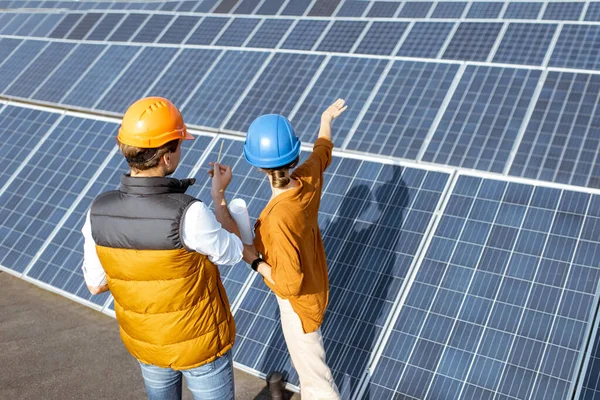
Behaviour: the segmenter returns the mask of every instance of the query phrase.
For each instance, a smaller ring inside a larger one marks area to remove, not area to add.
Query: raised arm
[[[333,120],[341,115],[347,108],[343,99],[338,99],[324,111],[321,116],[321,122],[318,137],[326,139],[330,141],[332,140],[331,133],[331,127]]]

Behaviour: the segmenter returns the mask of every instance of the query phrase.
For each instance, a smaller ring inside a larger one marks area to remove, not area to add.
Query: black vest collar
[[[162,194],[171,193],[185,193],[188,187],[196,183],[194,178],[181,179],[162,177],[132,177],[128,174],[124,174],[121,179],[120,191],[127,194],[140,195]]]

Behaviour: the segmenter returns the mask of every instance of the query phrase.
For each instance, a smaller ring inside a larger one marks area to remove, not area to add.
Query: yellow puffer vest
[[[115,300],[115,311],[125,346],[132,355],[143,363],[180,370],[190,369],[207,363],[223,355],[232,348],[235,337],[235,326],[226,294],[217,267],[204,255],[185,249],[180,238],[181,219],[187,208],[195,199],[183,193],[192,182],[170,178],[133,178],[124,175],[120,190],[104,193],[96,198],[91,208],[91,222],[98,255],[107,276],[109,288]]]

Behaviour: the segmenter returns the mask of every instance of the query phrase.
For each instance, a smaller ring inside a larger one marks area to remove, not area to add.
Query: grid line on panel
[[[537,65],[542,65],[550,46],[558,25],[552,24],[520,23],[510,23],[504,36],[493,58],[493,62],[512,64]]]
[[[197,16],[180,15],[176,17],[172,24],[168,27],[165,33],[159,38],[158,43],[180,44],[184,43],[185,40],[188,35],[191,34],[194,28],[199,22],[201,17]]]
[[[286,0],[265,0],[258,8],[255,12],[256,15],[278,15],[279,11],[281,10],[283,6],[286,2]]]
[[[79,40],[83,39],[88,33],[96,24],[101,18],[104,15],[100,13],[86,13],[83,17],[79,22],[73,29],[65,39]]]
[[[24,41],[20,39],[4,38],[0,38],[0,69],[6,61],[16,52],[18,48]]]
[[[28,19],[15,33],[16,36],[34,36],[33,33],[42,23],[48,16],[50,14],[42,14],[36,13],[31,15]]]
[[[478,66],[467,66],[459,84],[422,158],[426,161],[494,172],[502,173],[511,150],[531,101],[531,97],[538,82],[541,72],[536,70],[526,70]]]
[[[80,13],[68,13],[61,21],[49,35],[50,38],[58,38],[58,39],[66,37],[71,30],[72,30],[74,26],[84,14]]]
[[[233,9],[232,10],[232,14],[243,14],[247,15],[254,14],[254,10],[262,3],[262,0],[243,0],[238,3],[238,6]]]
[[[30,36],[44,37],[48,36],[53,29],[60,23],[65,15],[63,14],[47,14],[47,17],[39,24],[37,30],[36,28]]]
[[[142,27],[149,16],[149,14],[131,13],[126,15],[125,19],[118,25],[107,40],[111,42],[128,42],[139,30]]]
[[[119,25],[125,16],[125,14],[121,14],[105,13],[103,17],[96,25],[88,34],[85,38],[85,40],[97,40],[99,41],[107,39],[111,34]]]
[[[150,17],[137,33],[131,40],[133,42],[150,43],[154,43],[155,41],[172,20],[173,16],[169,15],[154,14],[150,16]]]

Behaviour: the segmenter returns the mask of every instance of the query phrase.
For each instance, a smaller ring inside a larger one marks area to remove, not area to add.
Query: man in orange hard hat
[[[87,286],[93,295],[111,290],[122,340],[128,350],[140,363],[149,400],[181,399],[182,374],[186,377],[187,384],[195,399],[234,399],[234,390],[231,350],[235,337],[235,326],[226,294],[216,265],[234,265],[242,259],[250,263],[259,257],[256,248],[242,245],[239,231],[227,208],[225,191],[232,177],[231,167],[215,164],[211,173],[214,214],[201,202],[184,192],[195,180],[169,178],[179,164],[182,140],[193,140],[178,109],[168,99],[152,97],[136,101],[125,113],[118,135],[118,144],[131,169],[130,173],[123,175],[119,189],[101,194],[95,199],[89,211],[82,231],[85,239],[83,271]]]

